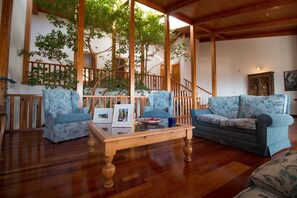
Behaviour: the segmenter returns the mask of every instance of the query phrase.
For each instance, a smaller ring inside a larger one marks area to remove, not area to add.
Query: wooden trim
[[[234,16],[242,15],[244,14],[262,10],[275,7],[281,8],[279,7],[284,6],[296,2],[296,0],[268,0],[270,1],[259,2],[255,3],[255,4],[239,8],[237,8],[230,10],[205,17],[198,19],[194,21],[194,24],[200,24],[205,23],[216,20]]]
[[[190,25],[190,39],[191,57],[191,69],[192,87],[192,107],[193,109],[197,109],[197,91],[196,86],[197,82],[196,67],[196,38],[195,27],[194,25]]]
[[[27,0],[26,18],[25,25],[25,30],[24,43],[24,47],[25,53],[23,56],[23,65],[22,80],[22,84],[27,84],[28,80],[29,62],[29,58],[27,53],[29,53],[30,49],[30,45],[31,27],[32,20],[33,4],[33,0]]]
[[[135,75],[134,71],[135,67],[134,65],[135,57],[134,51],[135,51],[134,47],[135,39],[135,15],[134,17],[135,1],[133,0],[129,0],[129,41],[129,75],[130,79],[129,83],[130,91],[129,89],[130,97],[130,104],[134,104],[135,102]],[[133,105],[133,111],[131,112],[134,112],[134,107]]]
[[[8,75],[9,62],[10,40],[12,12],[13,4],[13,0],[3,0],[2,3],[1,23],[0,36],[0,76],[7,77]]]
[[[35,2],[33,2],[32,12],[33,13],[31,14],[38,15],[38,10],[37,3]]]
[[[294,118],[297,118],[297,115],[290,115]]]
[[[83,87],[83,71],[84,53],[84,5],[85,1],[83,0],[79,0],[79,7],[78,26],[78,35],[77,54],[77,80],[79,81],[77,84],[77,92],[80,96],[80,99],[79,106],[82,106]]]
[[[214,33],[212,33],[211,36],[211,56],[212,72],[212,92],[213,96],[217,96],[217,80],[216,63],[216,42],[215,38],[216,40]]]
[[[168,14],[164,14],[164,25],[165,43],[164,56],[165,76],[165,86],[167,91],[169,91],[171,90],[170,83],[170,37],[169,20],[169,16]]]

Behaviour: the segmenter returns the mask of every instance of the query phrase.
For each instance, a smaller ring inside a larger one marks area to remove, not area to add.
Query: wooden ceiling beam
[[[192,20],[185,16],[179,13],[174,13],[169,16],[172,16],[184,22],[189,24],[190,25],[193,23]]]
[[[169,8],[167,10],[167,14],[171,14],[177,11],[177,10],[187,6],[195,2],[197,2],[200,0],[184,0],[180,2],[175,4]]]
[[[267,37],[284,36],[288,36],[297,35],[297,30],[295,31],[285,31],[271,32],[261,33],[249,34],[234,36],[227,36],[229,37],[223,40],[233,40],[242,39],[259,38]],[[199,35],[197,35],[197,39],[201,42],[209,42],[210,40],[210,38],[199,38]],[[222,40],[223,39],[218,39],[218,41]]]
[[[240,15],[253,12],[262,10],[270,8],[279,7],[288,5],[292,3],[296,3],[296,0],[268,0],[263,2],[257,3],[252,5],[239,8],[230,10],[228,11],[219,13],[205,17],[195,20],[194,19],[194,24],[200,24],[216,20],[234,16]]]
[[[267,37],[282,36],[297,35],[297,30],[295,31],[283,31],[275,32],[259,33],[245,35],[235,36],[229,36],[227,39],[227,40],[242,39],[254,38]]]
[[[163,13],[166,13],[166,10],[162,7],[149,1],[150,0],[137,0],[135,1],[151,8]]]
[[[197,28],[210,34],[212,34],[212,31],[209,30],[200,26],[196,26]],[[226,38],[218,34],[215,35],[215,36],[222,39],[226,39]],[[197,33],[197,35],[198,35],[198,34]],[[210,35],[209,34],[209,36],[210,36]]]
[[[262,28],[260,29],[267,28],[278,27],[290,25],[296,25],[297,23],[297,18],[293,18],[291,19],[287,19],[274,21],[258,23],[248,24],[246,25],[236,26],[225,28],[219,29],[214,32],[218,34],[221,33],[234,32],[238,32],[244,30],[251,29],[255,29]]]

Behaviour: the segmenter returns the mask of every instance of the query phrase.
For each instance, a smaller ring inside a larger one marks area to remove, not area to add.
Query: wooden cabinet
[[[248,94],[251,95],[261,96],[272,95],[274,94],[274,72],[264,72],[266,73],[249,74],[248,77]]]

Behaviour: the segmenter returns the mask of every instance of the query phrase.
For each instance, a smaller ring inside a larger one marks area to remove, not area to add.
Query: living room
[[[6,132],[3,142],[4,161],[1,162],[1,195],[14,197],[23,196],[49,196],[60,197],[65,196],[106,197],[110,196],[119,197],[137,197],[141,196],[158,197],[162,196],[187,197],[232,197],[245,188],[248,182],[248,177],[252,171],[264,163],[272,159],[282,157],[288,149],[283,150],[272,157],[264,157],[219,144],[200,138],[194,137],[192,144],[193,150],[191,163],[183,163],[183,141],[175,140],[169,143],[162,143],[120,151],[113,161],[117,166],[117,172],[114,179],[116,184],[114,188],[105,190],[102,186],[101,167],[104,163],[103,154],[100,150],[100,144],[94,145],[99,151],[93,154],[88,154],[87,142],[89,138],[84,138],[66,142],[62,144],[54,144],[42,138],[42,132],[39,128],[31,131],[13,132]],[[248,93],[248,74],[251,74],[274,71],[274,89],[276,94],[285,94],[290,96],[290,115],[297,116],[296,91],[285,91],[284,80],[284,72],[296,70],[297,35],[291,35],[257,38],[249,38],[238,40],[216,41],[217,89],[217,96],[234,96]],[[11,26],[11,38],[8,73],[8,77],[12,77],[19,83],[13,88],[8,90],[10,94],[40,94],[42,88],[31,88],[21,84],[22,78],[22,57],[17,56],[17,50],[24,44],[24,19],[25,12],[22,6],[14,6],[14,13]],[[202,39],[200,43],[197,39],[197,84],[208,90],[212,90],[212,66],[211,43]],[[191,80],[191,62],[181,59],[180,62],[182,78]],[[289,136],[293,149],[297,149],[296,128],[296,119],[295,124],[289,127]],[[180,38],[188,43],[190,43],[190,38]],[[164,49],[157,54],[164,55]]]

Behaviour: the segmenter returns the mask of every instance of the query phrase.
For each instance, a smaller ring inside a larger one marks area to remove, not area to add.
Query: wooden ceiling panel
[[[173,16],[189,24],[194,24],[197,37],[201,37],[202,42],[206,37],[210,37],[212,32],[216,34],[219,39],[249,38],[254,37],[259,37],[273,35],[285,35],[297,33],[297,0],[136,0],[136,1],[159,11]],[[176,31],[187,36],[190,34],[190,27],[176,29]],[[36,5],[38,11],[47,12]]]

